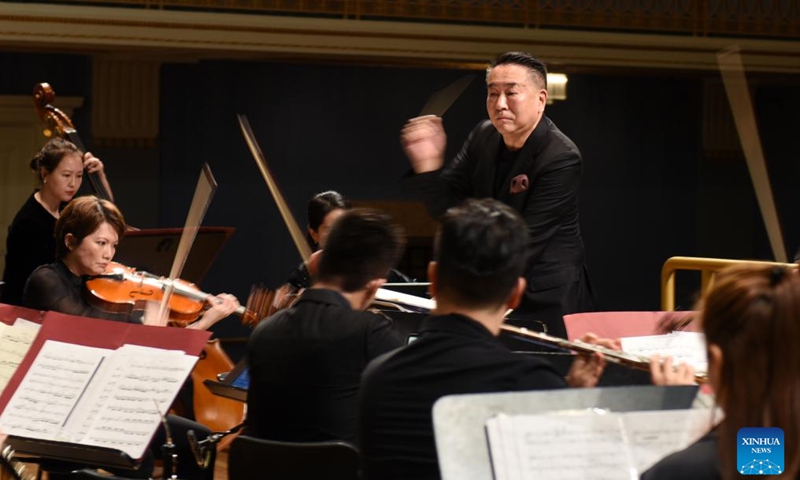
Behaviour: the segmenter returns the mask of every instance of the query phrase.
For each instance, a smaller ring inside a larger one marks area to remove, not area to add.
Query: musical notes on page
[[[707,372],[708,367],[706,353],[705,338],[702,333],[694,332],[677,331],[663,335],[658,335],[621,338],[621,347],[624,352],[649,358],[656,354],[662,357],[672,356],[676,365],[686,363],[693,366],[697,372]]]
[[[555,412],[539,415],[500,415],[487,420],[486,429],[495,480],[532,480],[542,478],[557,478],[561,480],[576,480],[588,478],[603,480],[635,480],[647,468],[668,454],[686,447],[710,428],[711,411],[702,409],[618,413],[584,411],[563,413]]]
[[[114,351],[47,341],[0,418],[0,427],[9,434],[39,439],[62,441],[118,449],[135,459],[142,457],[161,421],[159,410],[166,412],[197,361],[197,357],[186,355],[182,352],[127,345]]]
[[[40,327],[38,324],[22,319],[17,319],[13,326],[0,323],[0,394],[3,391],[30,348],[37,334]]]
[[[46,341],[30,368],[0,417],[0,426],[6,434],[40,439],[72,441],[62,429],[67,420],[108,351],[103,349],[80,346],[60,342]]]

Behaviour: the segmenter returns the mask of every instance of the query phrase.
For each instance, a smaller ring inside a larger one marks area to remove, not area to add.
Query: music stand
[[[169,276],[172,265],[183,230],[182,228],[170,228],[168,229],[150,229],[127,232],[123,241],[119,242],[115,257],[115,261],[137,269],[161,276]],[[199,227],[196,237],[180,278],[198,285],[207,272],[222,247],[236,229],[232,227]]]
[[[205,379],[203,383],[213,394],[219,396],[243,402],[247,402],[247,393],[250,380],[249,371],[247,367],[246,359],[241,359],[231,371],[225,374],[218,382],[210,379]]]
[[[443,397],[434,404],[433,417],[436,445],[442,480],[492,480],[493,476],[484,427],[488,419],[500,413],[511,415],[536,414],[568,409],[606,408],[616,412],[683,409],[690,408],[698,390],[698,386],[677,386],[669,387],[647,386],[632,386],[626,387],[594,388],[573,388],[556,390],[481,394],[453,395]]]

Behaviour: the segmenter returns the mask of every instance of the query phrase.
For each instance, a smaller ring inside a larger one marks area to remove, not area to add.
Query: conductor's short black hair
[[[317,277],[318,281],[337,284],[344,292],[353,292],[361,289],[371,280],[385,278],[402,254],[405,246],[405,237],[401,228],[393,222],[388,215],[369,209],[352,209],[344,213],[334,224],[329,233],[326,245],[321,255]]]
[[[543,89],[547,89],[547,69],[545,63],[539,59],[526,52],[521,52],[515,51],[513,52],[507,52],[499,54],[495,59],[490,62],[490,66],[487,70],[487,76],[494,67],[506,64],[513,64],[522,66],[528,69],[533,77],[539,84],[538,86]]]
[[[437,263],[437,295],[470,308],[497,307],[507,301],[527,266],[529,236],[524,221],[513,209],[495,199],[469,199],[460,205],[449,209],[441,218],[434,245],[434,259]]]

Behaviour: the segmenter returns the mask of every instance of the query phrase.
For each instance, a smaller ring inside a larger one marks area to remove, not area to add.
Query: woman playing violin
[[[38,267],[30,276],[24,290],[23,302],[26,307],[42,310],[54,310],[62,313],[134,323],[142,323],[141,313],[124,314],[107,312],[91,304],[86,300],[83,285],[88,278],[104,273],[115,253],[117,244],[126,229],[122,214],[112,203],[92,196],[77,197],[65,207],[55,226],[55,242],[56,262]],[[227,293],[209,298],[210,307],[197,322],[186,328],[206,329],[234,312],[240,306],[235,297]]]
[[[41,186],[28,199],[16,215],[9,228],[3,280],[6,284],[2,297],[4,303],[19,305],[22,300],[23,289],[26,279],[36,267],[52,262],[55,258],[54,226],[64,205],[71,200],[81,186],[84,169],[89,172],[98,174],[106,188],[110,192],[102,162],[90,153],[83,154],[73,143],[60,138],[54,138],[48,142],[29,163]]]
[[[63,210],[55,226],[55,248],[57,260],[53,263],[41,266],[33,272],[26,283],[23,297],[26,307],[42,310],[52,310],[68,314],[135,323],[142,323],[141,315],[135,311],[130,314],[110,313],[92,305],[85,299],[84,284],[87,279],[103,273],[115,254],[116,246],[126,227],[122,214],[111,202],[92,196],[83,196],[72,200]],[[203,469],[197,466],[186,437],[187,430],[194,430],[200,439],[210,435],[210,430],[193,421],[170,415],[168,421],[178,452],[178,472],[180,478],[211,480],[213,476],[213,463],[209,468]],[[206,329],[218,321],[232,314],[239,306],[237,299],[230,294],[221,294],[209,298],[210,307],[197,322],[186,328]],[[147,476],[152,473],[152,456],[147,456],[143,468],[133,473],[117,473],[121,475]],[[163,443],[164,435],[161,429],[151,444],[151,450],[157,454],[159,446]]]

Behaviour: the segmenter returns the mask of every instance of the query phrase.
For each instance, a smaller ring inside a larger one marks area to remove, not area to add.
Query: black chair
[[[290,480],[357,480],[359,469],[359,452],[353,445],[343,442],[298,443],[267,440],[241,435],[231,443],[228,459],[228,480],[269,480],[273,479]]]

